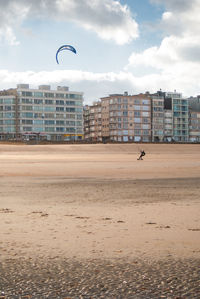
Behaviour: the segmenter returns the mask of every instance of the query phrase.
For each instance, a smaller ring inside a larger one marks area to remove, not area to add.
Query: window
[[[56,111],[64,111],[64,107],[56,107]]]
[[[34,120],[34,124],[37,125],[43,125],[43,120]]]
[[[56,119],[64,119],[64,114],[62,113],[56,113]]]
[[[134,135],[141,135],[141,130],[135,129],[134,131]]]
[[[27,125],[33,124],[33,120],[29,120],[23,119],[22,118],[21,123],[26,125],[29,124]]]
[[[21,116],[25,118],[33,118],[33,113],[25,112],[26,113],[21,113]]]
[[[82,108],[75,108],[75,112],[81,113],[82,112],[83,112]]]
[[[39,99],[34,99],[34,104],[43,104],[43,100]],[[45,102],[46,104],[46,101]]]
[[[149,130],[145,130],[147,129],[143,130],[143,135],[149,135]]]
[[[151,110],[150,109],[150,106],[142,106],[142,110],[147,111]],[[160,111],[163,111],[162,107]]]
[[[33,93],[35,97],[43,97],[43,93],[41,92],[35,92]]]
[[[66,132],[69,133],[75,133],[75,128],[73,127],[68,127],[67,129],[66,127]]]
[[[44,118],[44,114],[40,113],[34,113],[33,116],[35,118]],[[23,113],[22,112],[22,114],[23,114]]]
[[[15,99],[11,99],[7,98],[9,99],[4,99],[4,103],[7,104],[15,104]]]
[[[10,106],[5,106],[5,111],[11,111],[12,109],[12,107]]]
[[[74,94],[68,94],[68,98],[73,99],[80,99],[80,95]]]
[[[11,112],[6,112],[5,114],[4,112],[4,117],[7,118],[15,118],[15,113]]]
[[[135,99],[134,102],[134,104],[138,105],[139,103],[140,105],[140,100],[139,99]]]
[[[54,98],[54,93],[44,93],[44,96],[47,98]]]
[[[43,127],[33,127],[33,131],[36,132],[43,132],[44,131]]]
[[[15,120],[11,119],[7,119],[9,120],[5,120],[5,125],[15,125]]]
[[[65,125],[65,121],[61,120],[56,120],[56,125],[59,125],[64,126]]]
[[[81,114],[77,114],[77,119],[82,120],[82,115]]]
[[[76,127],[77,126],[81,127],[82,126],[82,122],[81,121],[77,121],[76,123]]]
[[[33,95],[32,92],[22,91],[22,96],[29,97]]]
[[[143,123],[149,123],[150,122],[148,118],[143,118]]]
[[[55,123],[55,121],[53,120],[45,120],[45,125],[54,125]]]
[[[16,132],[15,127],[10,127],[12,126],[8,127],[10,126],[4,128],[6,129],[3,131],[8,132]]]
[[[45,113],[45,118],[54,118],[54,114],[52,113]]]
[[[31,132],[29,131],[33,131],[31,126],[25,126],[27,127],[22,127],[23,131],[27,132],[25,131],[27,131]]]
[[[66,111],[69,112],[75,112],[75,108],[70,108],[66,107]]]
[[[123,135],[128,135],[128,130],[123,130]]]
[[[56,98],[64,98],[64,94],[62,93],[56,93]]]
[[[140,110],[141,108],[141,106],[134,105],[134,110]]]
[[[55,130],[55,128],[53,127],[45,127],[45,131],[48,132],[54,132]]]
[[[141,118],[134,118],[134,122],[136,123],[140,123],[141,122]]]
[[[143,124],[142,127],[144,129],[149,129],[150,126],[147,124]]]
[[[147,99],[143,99],[142,102],[142,104],[148,105],[149,104],[149,100]]]
[[[56,100],[56,105],[64,105],[64,100]]]
[[[54,101],[52,100],[45,100],[45,104],[49,104],[50,105],[54,104]]]
[[[75,126],[75,121],[66,121],[66,126]]]
[[[56,132],[64,132],[64,128],[62,127],[56,127]]]
[[[82,106],[82,102],[80,101],[76,101],[75,104],[77,106]],[[99,110],[99,109],[98,108],[98,110]]]
[[[21,103],[30,104],[34,103],[33,102],[33,100],[31,99],[26,98],[22,98],[21,101]]]
[[[148,117],[149,116],[149,112],[142,112],[142,116],[144,117]]]
[[[69,119],[75,119],[75,114],[66,114],[66,118]],[[77,116],[78,116],[78,115],[77,114]]]
[[[33,106],[33,110],[36,111],[43,111],[43,106]]]
[[[140,111],[134,111],[134,115],[135,117],[139,117],[140,115]]]

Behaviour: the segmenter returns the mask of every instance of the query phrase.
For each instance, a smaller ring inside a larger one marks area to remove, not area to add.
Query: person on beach
[[[138,159],[136,160],[143,160],[143,158],[145,155],[146,154],[144,150],[141,150],[140,153],[140,155]]]

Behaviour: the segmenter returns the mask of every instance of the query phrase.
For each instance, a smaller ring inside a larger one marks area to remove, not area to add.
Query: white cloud
[[[199,89],[200,65],[200,21],[199,17],[200,11],[200,0],[183,1],[175,0],[152,0],[153,2],[165,4],[167,10],[162,15],[161,25],[166,35],[161,42],[160,45],[149,48],[139,53],[133,52],[129,58],[129,63],[125,69],[130,71],[131,69],[135,74],[138,69],[150,69],[151,73],[152,85],[160,86],[162,88],[178,89],[187,95],[195,93],[200,93]],[[148,87],[148,82],[144,79],[149,76],[142,76]]]
[[[155,3],[159,3],[164,5],[167,11],[163,13],[162,19],[160,25],[164,32],[168,34],[179,35],[185,34],[186,32],[189,34],[194,34],[194,32],[199,35],[200,31],[200,20],[199,16],[200,10],[200,0],[151,0],[151,2]]]
[[[193,63],[200,64],[200,36],[191,36],[185,35],[181,37],[170,36],[163,39],[160,46],[151,47],[147,49],[141,53],[132,53],[129,59],[129,66],[149,66],[161,70],[176,71],[177,66],[181,64],[184,70],[186,65],[186,64],[191,66]]]
[[[10,42],[10,44],[15,44],[16,37],[15,39],[13,32],[14,28],[23,24],[23,20],[30,17],[45,18],[43,17],[51,18],[68,22],[71,21],[88,30],[95,32],[100,38],[108,40],[113,40],[118,44],[125,44],[138,37],[138,26],[136,22],[132,17],[130,11],[126,5],[121,5],[119,1],[113,0],[33,0],[1,0],[0,5],[0,37],[2,40],[3,34]],[[5,30],[5,25],[13,35],[9,38]]]
[[[16,38],[12,28],[9,26],[3,26],[0,30],[0,41],[2,38],[2,40],[4,39],[8,44],[13,45],[18,45],[19,43]]]
[[[85,103],[90,104],[95,100],[112,93],[122,93],[127,90],[131,94],[135,94],[146,91],[155,92],[161,88],[168,91],[176,89],[178,91],[182,92],[184,96],[195,95],[199,93],[198,86],[199,70],[193,68],[193,76],[189,76],[180,69],[180,76],[171,73],[166,71],[161,74],[150,74],[139,77],[129,72],[122,72],[116,73],[112,72],[106,73],[97,73],[69,70],[65,71],[35,72],[30,71],[24,72],[10,72],[6,70],[1,70],[0,75],[1,89],[10,88],[10,87],[15,88],[15,85],[22,83],[27,83],[36,88],[42,84],[49,84],[53,87],[60,85],[67,85],[72,90],[80,91],[84,92]]]

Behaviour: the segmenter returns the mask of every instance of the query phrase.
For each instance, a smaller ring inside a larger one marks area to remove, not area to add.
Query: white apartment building
[[[16,89],[0,92],[0,140],[12,138],[19,139],[45,139],[54,141],[69,140],[79,140],[83,139],[83,93],[79,92],[69,91],[69,88],[64,86],[58,86],[56,90],[51,90],[50,85],[41,85],[36,89],[31,89],[28,84],[19,84]]]

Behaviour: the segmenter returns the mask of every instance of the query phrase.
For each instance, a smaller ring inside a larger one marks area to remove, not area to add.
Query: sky
[[[148,91],[155,92],[161,89],[165,91],[177,91],[182,93],[184,97],[200,95],[200,0],[91,0],[0,0],[0,89],[15,88],[17,84],[23,83],[30,84],[30,88],[36,88],[40,85],[45,84],[51,85],[53,89],[60,85],[68,86],[70,90],[84,92],[84,104],[90,104],[102,97],[115,93],[123,93],[127,90],[130,95]],[[76,48],[77,54],[69,51],[63,51],[59,53],[59,64],[57,64],[55,56],[58,48],[63,45],[71,45]]]

